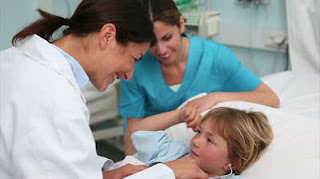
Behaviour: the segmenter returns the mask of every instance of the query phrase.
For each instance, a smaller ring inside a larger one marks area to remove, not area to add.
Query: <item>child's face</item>
[[[220,136],[215,133],[215,131],[212,131],[212,121],[209,119],[202,122],[197,129],[197,133],[192,139],[190,143],[190,149],[189,153],[191,157],[195,160],[199,167],[204,171],[209,174],[224,175],[226,172],[223,167],[229,163],[228,154],[227,142]]]

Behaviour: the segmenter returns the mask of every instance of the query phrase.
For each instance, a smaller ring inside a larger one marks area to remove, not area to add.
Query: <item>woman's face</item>
[[[176,60],[180,58],[182,54],[182,40],[181,33],[183,32],[184,28],[183,23],[181,28],[179,30],[178,26],[174,25],[169,25],[163,22],[159,21],[155,21],[154,24],[154,31],[157,39],[157,43],[149,50],[151,54],[158,58],[161,64],[168,65],[172,64],[176,62]]]
[[[107,89],[108,85],[112,83],[116,79],[122,78],[128,81],[132,78],[134,71],[134,64],[142,58],[145,53],[146,53],[150,46],[150,42],[141,43],[137,43],[129,42],[125,47],[119,43],[115,42],[115,43],[108,44],[109,46],[104,52],[97,57],[96,63],[90,73],[88,73],[91,82],[99,91],[103,91]]]
[[[227,142],[220,136],[215,133],[212,129],[211,119],[207,119],[201,123],[197,129],[197,133],[192,139],[190,143],[190,149],[189,153],[191,157],[195,160],[198,166],[204,171],[209,174],[224,175],[226,172],[223,167],[229,163],[228,154]]]

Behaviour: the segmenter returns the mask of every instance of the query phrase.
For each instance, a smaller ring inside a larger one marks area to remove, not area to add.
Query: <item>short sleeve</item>
[[[188,145],[183,143],[179,141],[172,140],[172,138],[167,135],[164,131],[136,131],[131,136],[132,142],[137,152],[137,158],[148,165],[157,162],[166,162],[170,161],[175,160],[187,154],[188,154],[189,149]]]
[[[145,114],[145,107],[144,96],[143,92],[139,86],[138,85],[137,81],[136,76],[132,76],[134,77],[130,81],[126,81],[122,79],[121,78],[120,87],[120,101],[119,114],[124,117],[134,117],[132,118],[139,117],[143,117]]]

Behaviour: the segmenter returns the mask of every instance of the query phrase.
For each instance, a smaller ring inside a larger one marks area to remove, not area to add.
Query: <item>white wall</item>
[[[11,40],[13,36],[23,28],[29,24],[33,21],[38,18],[38,16],[35,10],[38,6],[38,0],[0,0],[0,50],[2,50],[11,46]]]
[[[258,76],[262,76],[279,71],[287,70],[287,52],[282,52],[272,51],[254,47],[256,44],[263,44],[263,37],[256,33],[258,29],[272,29],[287,32],[286,11],[285,0],[269,0],[271,4],[262,6],[258,9],[254,6],[244,6],[240,4],[235,0],[212,0],[212,10],[219,11],[221,27],[237,27],[231,33],[226,30],[221,31],[220,36],[215,37],[217,41],[223,42],[233,50],[235,54],[243,63],[246,66]],[[71,13],[74,11],[80,0],[0,0],[0,51],[11,46],[11,40],[14,35],[23,28],[39,17],[38,13],[35,10],[40,7],[51,12],[53,12],[64,17],[70,17]],[[246,36],[245,40],[236,40],[237,43],[226,43],[227,38],[233,38],[235,39]],[[247,47],[251,44],[253,47]],[[260,38],[255,37],[260,36]]]
[[[269,48],[266,46],[268,35],[273,33],[282,34],[286,34],[287,32],[286,7],[285,0],[269,0],[269,4],[260,6],[250,5],[244,5],[237,2],[237,0],[211,0],[211,10],[218,11],[220,12],[220,31],[218,36],[213,37],[213,40],[223,43],[232,49],[237,57],[242,61],[242,63],[257,75],[262,76],[275,72],[287,70],[288,62],[287,57],[288,59],[287,51],[283,48],[279,49],[275,48]]]
[[[12,46],[11,41],[12,37],[21,30],[28,25],[40,17],[36,9],[39,8],[52,13],[55,13],[64,17],[70,16],[68,12],[72,13],[80,1],[81,0],[0,0],[0,50],[8,48]]]
[[[70,17],[75,10],[75,9],[77,6],[81,1],[82,0],[53,0],[54,2],[54,9],[55,13],[64,17]]]

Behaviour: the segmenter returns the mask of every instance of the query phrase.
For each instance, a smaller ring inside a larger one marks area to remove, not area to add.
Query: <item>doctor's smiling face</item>
[[[212,130],[212,120],[205,119],[207,120],[202,121],[198,127],[196,131],[196,135],[192,139],[190,143],[190,149],[189,154],[196,162],[199,167],[208,174],[223,175],[226,173],[226,166],[229,162],[228,155],[228,148],[226,140],[219,136],[216,132]]]
[[[91,82],[99,91],[103,91],[107,89],[108,85],[112,83],[116,79],[122,78],[128,81],[132,78],[134,71],[134,67],[135,63],[139,61],[147,51],[150,46],[150,42],[146,42],[140,43],[129,42],[124,45],[117,42],[115,34],[116,30],[112,24],[104,29],[102,29],[99,35],[99,46],[100,50],[95,53],[95,57],[90,63],[91,68],[87,72]]]

